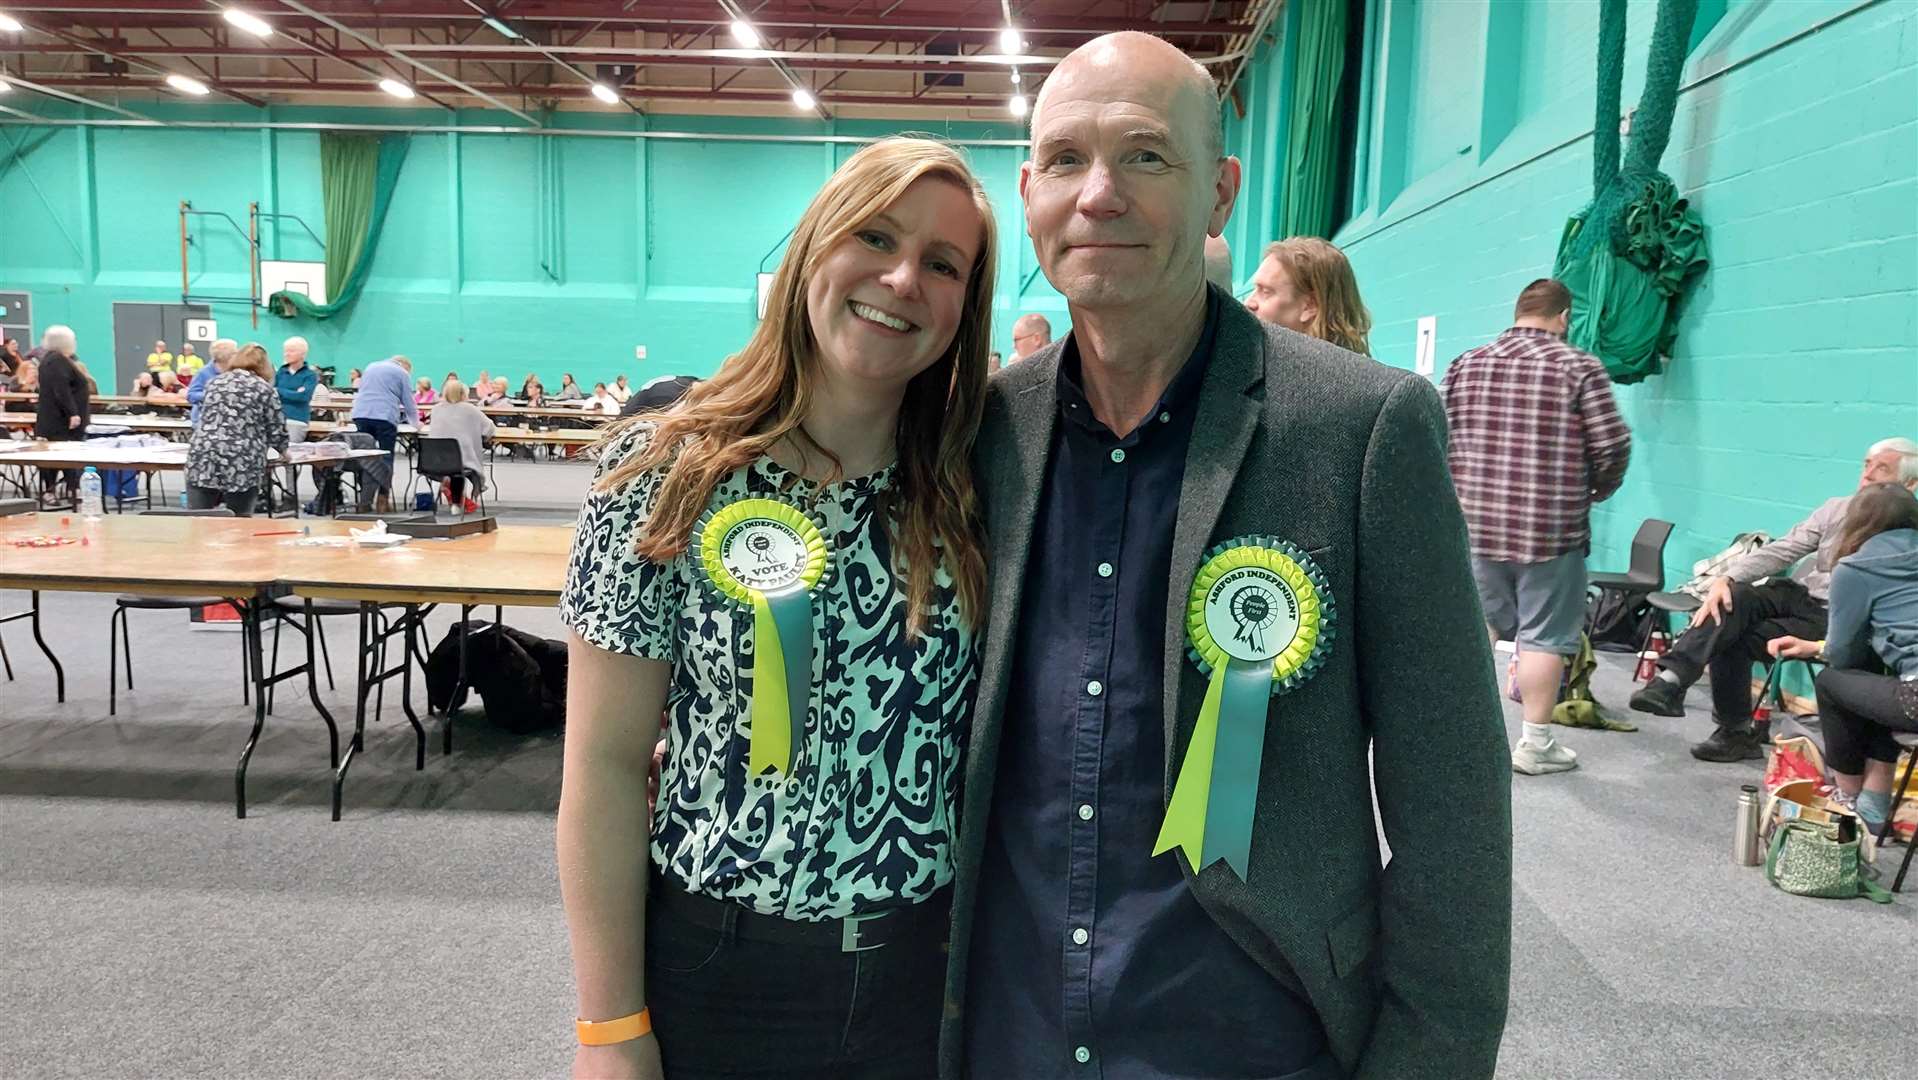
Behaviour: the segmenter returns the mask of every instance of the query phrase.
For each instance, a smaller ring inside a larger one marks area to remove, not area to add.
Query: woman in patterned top
[[[195,509],[208,509],[224,505],[236,516],[250,516],[265,472],[269,447],[285,453],[288,443],[286,423],[273,382],[273,372],[264,347],[251,342],[236,353],[226,369],[208,385],[198,426],[194,431],[189,448],[186,473],[188,507]]]
[[[983,616],[985,571],[969,456],[983,408],[996,239],[990,204],[958,153],[937,141],[889,138],[859,151],[828,180],[797,224],[754,338],[671,409],[610,425],[595,486],[581,512],[560,613],[573,633],[558,854],[582,1020],[574,1076],[930,1077],[935,1071],[962,741],[977,680],[974,632]],[[669,735],[655,814],[648,809],[647,779],[663,712]]]

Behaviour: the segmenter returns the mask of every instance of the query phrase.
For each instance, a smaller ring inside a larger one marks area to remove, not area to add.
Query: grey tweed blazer
[[[1271,700],[1247,882],[1219,863],[1196,875],[1178,852],[1191,889],[1217,924],[1271,974],[1315,1006],[1340,1066],[1363,1080],[1465,1080],[1492,1077],[1508,1005],[1511,895],[1510,766],[1489,647],[1469,566],[1467,534],[1447,469],[1446,420],[1430,382],[1308,337],[1260,324],[1227,296],[1190,446],[1176,521],[1165,629],[1165,797],[1169,799],[1207,684],[1184,653],[1183,606],[1189,584],[1210,547],[1247,534],[1271,534],[1305,549],[1327,575],[1337,608],[1337,636],[1327,663],[1302,686]],[[976,459],[987,518],[991,584],[982,673],[966,766],[940,1075],[961,1077],[967,961],[1027,558],[1057,411],[1055,384],[1061,345],[1057,343],[993,377]],[[1151,857],[1154,836],[1103,837]],[[1375,814],[1392,853],[1383,865]]]

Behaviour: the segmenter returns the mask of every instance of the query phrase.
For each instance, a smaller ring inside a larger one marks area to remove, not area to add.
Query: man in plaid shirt
[[[1550,727],[1564,660],[1579,651],[1585,602],[1590,506],[1618,490],[1629,460],[1630,434],[1617,409],[1609,378],[1598,359],[1564,342],[1571,300],[1568,288],[1554,279],[1540,279],[1527,286],[1518,299],[1514,326],[1488,345],[1462,354],[1446,370],[1441,391],[1450,426],[1450,470],[1470,533],[1475,575],[1491,639],[1513,638],[1519,650],[1518,683],[1524,711],[1524,734],[1513,752],[1514,771],[1531,776],[1575,769],[1576,753],[1554,740]]]

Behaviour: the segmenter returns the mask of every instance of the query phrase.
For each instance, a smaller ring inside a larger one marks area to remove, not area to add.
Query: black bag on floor
[[[1649,623],[1657,615],[1643,594],[1622,592],[1615,590],[1596,590],[1588,601],[1585,631],[1593,648],[1599,651],[1636,653]]]
[[[567,653],[565,643],[544,639],[517,629],[476,620],[468,620],[467,667],[470,689],[479,693],[490,721],[499,728],[523,735],[558,731],[564,727]],[[425,670],[430,706],[436,710],[446,710],[464,705],[465,689],[452,701],[459,668],[459,628],[455,626],[430,653]]]

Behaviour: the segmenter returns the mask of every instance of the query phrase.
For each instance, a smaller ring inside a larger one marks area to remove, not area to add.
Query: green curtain
[[[321,135],[321,183],[325,221],[327,305],[316,304],[301,294],[281,292],[269,297],[268,308],[284,317],[329,318],[344,311],[355,301],[367,277],[377,242],[409,144],[406,135],[378,137],[325,133]]]
[[[1335,224],[1333,218],[1339,149],[1340,93],[1346,63],[1347,7],[1345,0],[1317,0],[1302,7],[1300,13],[1279,222],[1279,237],[1305,236],[1328,237]]]
[[[1567,221],[1555,260],[1554,273],[1574,294],[1569,342],[1600,357],[1615,383],[1631,384],[1660,373],[1663,359],[1672,353],[1682,302],[1708,265],[1705,229],[1697,214],[1657,166],[1669,141],[1679,82],[1700,0],[1659,0],[1644,89],[1622,165],[1616,127],[1620,111],[1626,12],[1625,0],[1601,0],[1593,201]]]

